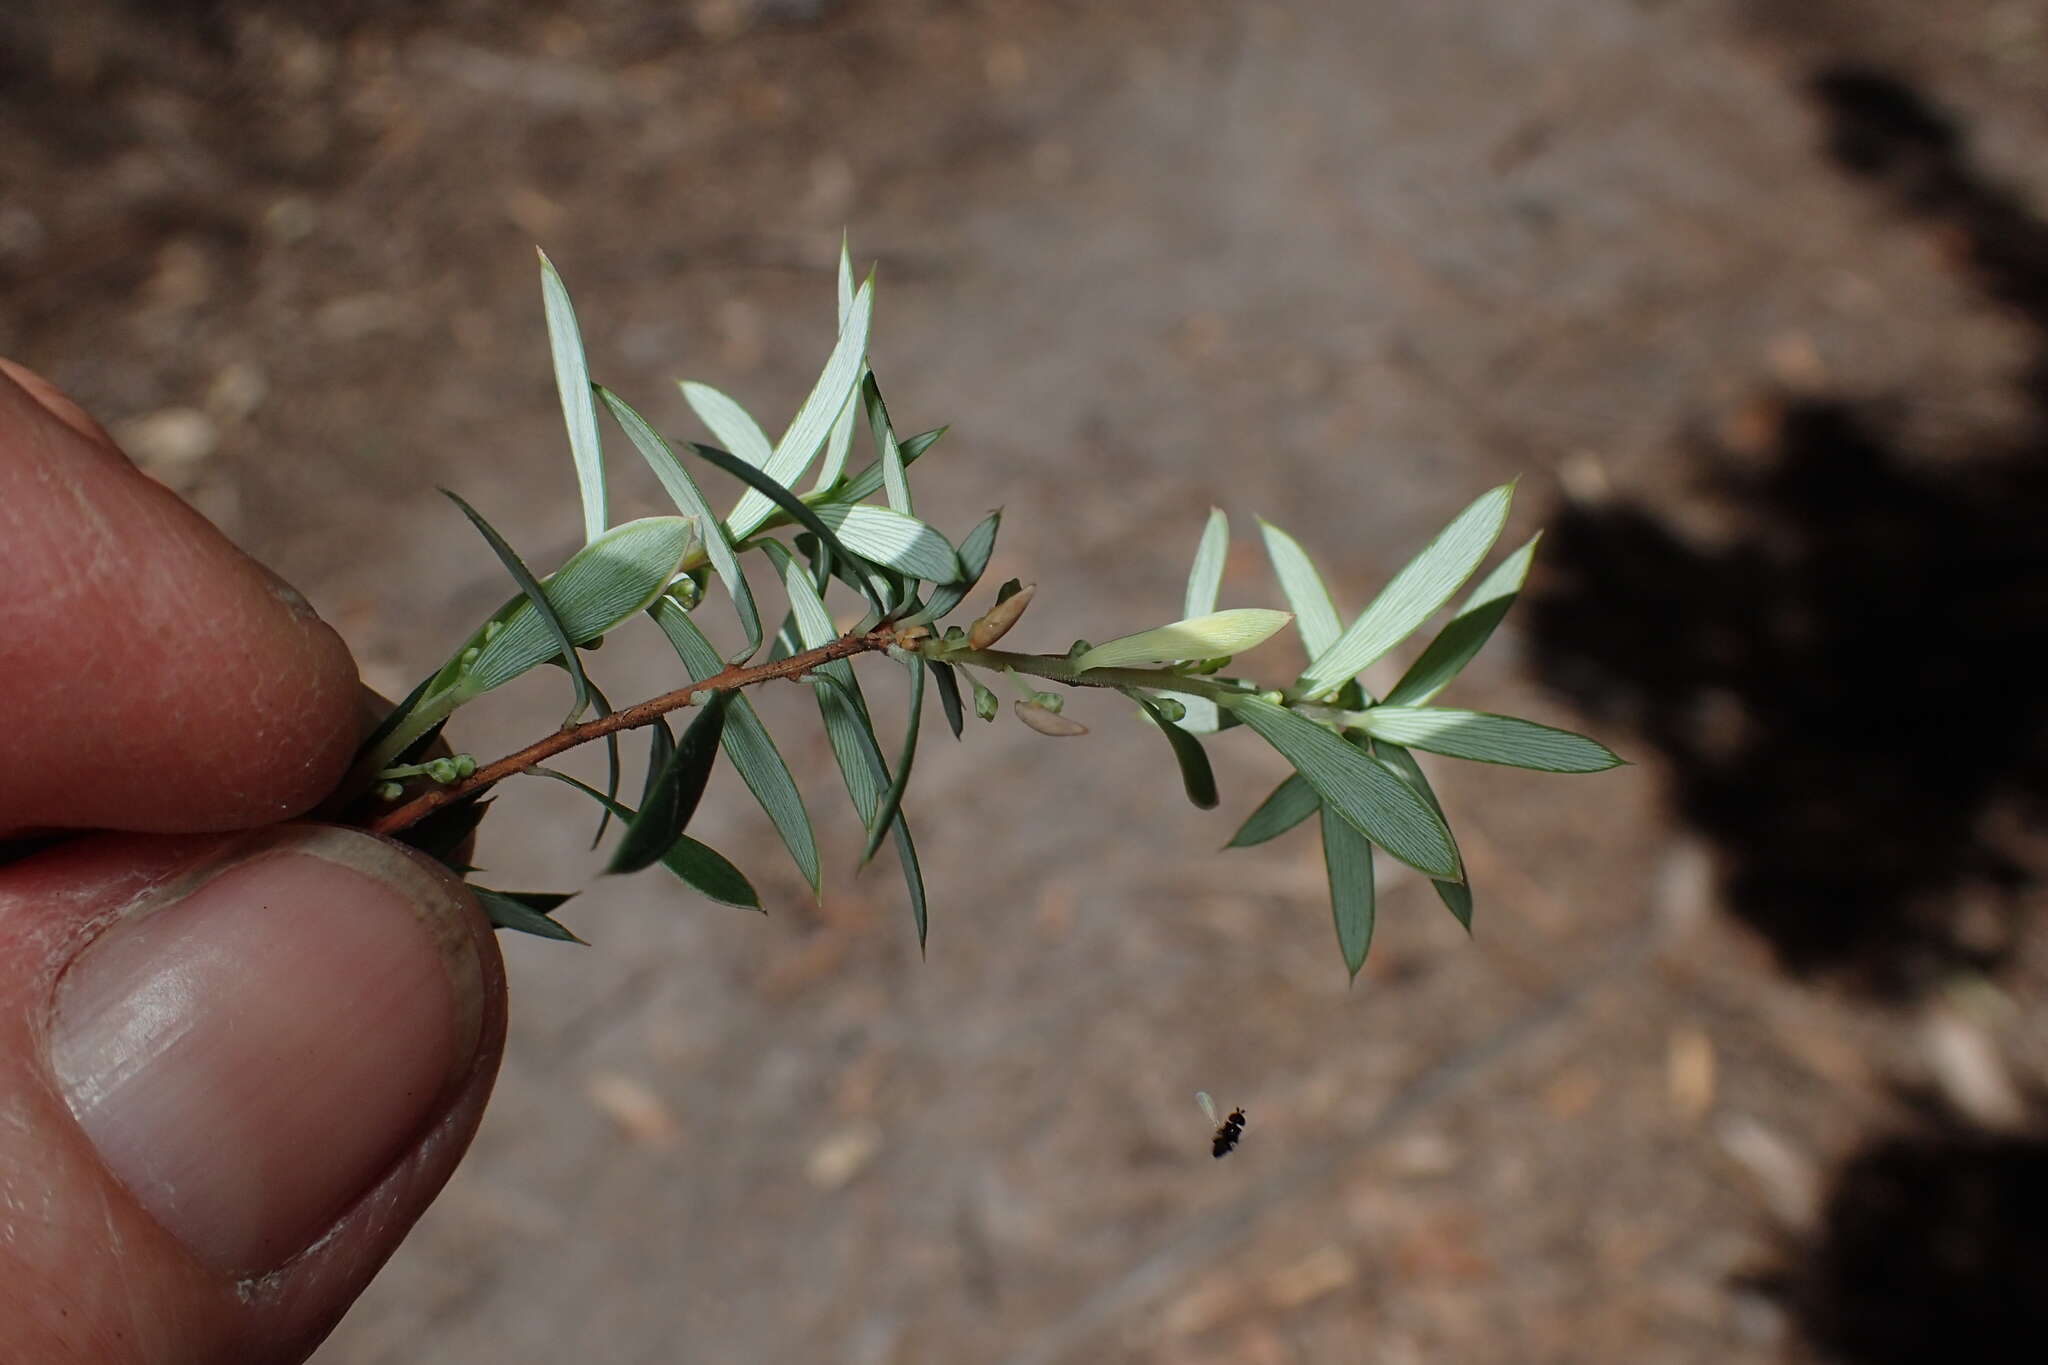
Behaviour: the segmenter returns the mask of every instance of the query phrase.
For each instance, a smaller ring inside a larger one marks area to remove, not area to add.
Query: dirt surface
[[[993,575],[1038,581],[1027,647],[1102,638],[1170,616],[1207,507],[1235,519],[1226,606],[1274,602],[1252,515],[1291,529],[1353,612],[1441,522],[1488,485],[1520,475],[1513,539],[1549,527],[1529,598],[1446,701],[1596,731],[1638,766],[1587,779],[1435,764],[1480,900],[1469,941],[1415,878],[1387,873],[1373,957],[1347,990],[1311,835],[1215,853],[1281,771],[1240,732],[1217,741],[1225,809],[1204,818],[1181,802],[1161,745],[1112,706],[1076,703],[1093,736],[1056,745],[1008,723],[925,744],[911,797],[934,903],[924,962],[889,869],[849,876],[858,840],[805,695],[762,700],[827,843],[827,895],[816,907],[739,786],[721,776],[698,832],[754,874],[768,918],[692,903],[650,876],[599,886],[568,915],[594,948],[511,942],[515,1036],[473,1159],[318,1359],[324,1365],[417,1361],[1275,1362],[1919,1360],[2041,1339],[2048,1171],[2034,1100],[2048,1077],[2048,944],[2036,915],[2048,754],[2037,671],[2048,611],[2048,99],[2048,5],[2002,0],[976,3],[906,0],[127,6],[98,0],[0,14],[0,349],[44,371],[119,430],[139,458],[310,594],[384,691],[399,695],[503,596],[499,572],[434,488],[458,488],[539,562],[578,539],[530,249],[545,244],[577,297],[597,375],[674,429],[687,422],[673,379],[716,382],[778,424],[830,347],[832,258],[842,227],[881,274],[874,362],[902,428],[955,424],[919,477],[920,511],[957,535],[997,502],[1007,513]],[[507,793],[480,849],[501,884],[576,887],[594,870],[584,813],[553,787]],[[561,700],[540,684],[480,708],[457,742],[494,756],[551,724]],[[620,636],[597,660],[614,696],[666,675],[660,649]],[[1250,1111],[1241,1151],[1213,1162],[1195,1089]],[[662,510],[652,479],[616,459],[621,514]]]

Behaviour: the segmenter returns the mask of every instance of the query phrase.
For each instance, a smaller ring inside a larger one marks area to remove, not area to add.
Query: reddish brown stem
[[[437,787],[376,818],[366,826],[371,832],[389,835],[405,829],[440,808],[513,775],[523,772],[555,755],[606,735],[651,723],[660,716],[687,705],[700,693],[717,690],[733,691],[773,679],[796,679],[827,663],[886,648],[900,642],[901,628],[888,626],[864,635],[845,635],[816,648],[777,661],[750,667],[729,666],[718,674],[605,716],[560,730],[512,754],[477,769],[471,776],[449,785]]]

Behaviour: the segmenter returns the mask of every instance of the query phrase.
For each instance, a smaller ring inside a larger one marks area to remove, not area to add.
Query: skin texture
[[[327,1333],[441,1188],[472,1138],[495,1075],[504,1037],[504,984],[493,936],[471,898],[445,870],[364,832],[278,823],[311,808],[341,775],[360,730],[359,691],[346,647],[304,602],[166,491],[136,472],[91,419],[32,376],[0,361],[0,565],[10,586],[0,612],[0,833],[88,830],[0,868],[0,1353],[10,1362],[299,1361]]]
[[[356,676],[346,647],[295,591],[239,551],[171,492],[140,474],[77,407],[9,365],[0,388],[0,555],[9,589],[0,605],[0,682],[8,722],[0,737],[0,831],[53,827],[185,832],[240,829],[301,814],[339,781],[356,740]]]

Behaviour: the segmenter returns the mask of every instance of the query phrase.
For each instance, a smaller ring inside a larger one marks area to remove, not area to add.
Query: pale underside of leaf
[[[864,369],[872,317],[873,278],[861,284],[822,374],[762,469],[785,488],[799,481],[825,444],[835,421],[850,401]],[[735,542],[747,538],[774,510],[775,504],[756,489],[748,489],[725,522]]]
[[[547,597],[568,636],[578,644],[588,643],[648,606],[673,577],[691,540],[690,524],[680,517],[644,518],[614,527],[571,557],[556,573],[542,581]],[[551,631],[523,597],[493,618],[503,623],[479,648],[478,656],[461,669],[459,686],[469,696],[500,686],[560,652]]]
[[[1233,655],[1257,646],[1286,625],[1292,614],[1268,609],[1244,608],[1209,614],[1112,640],[1088,650],[1074,661],[1076,671],[1115,667],[1128,667],[1176,661],[1210,659]]]
[[[565,286],[545,252],[540,252],[544,308],[554,371],[581,497],[586,543],[603,534],[608,524],[607,495],[599,432],[585,352],[573,306]]]
[[[1335,605],[1320,575],[1307,554],[1295,539],[1279,528],[1261,520],[1260,527],[1264,545],[1283,593],[1295,615],[1304,648],[1311,660],[1328,650],[1340,636],[1342,629]]]
[[[1221,509],[1212,507],[1196,550],[1184,596],[1183,618],[1196,618],[1215,612],[1228,550],[1228,518]]]
[[[608,390],[600,390],[607,406],[679,509],[696,523],[700,542],[715,571],[728,590],[747,640],[743,649],[727,656],[736,663],[750,657],[758,650],[763,635],[756,602],[732,544],[696,482],[666,442],[631,406]]]
[[[1303,695],[1318,696],[1333,692],[1372,664],[1431,617],[1467,579],[1489,551],[1507,518],[1514,486],[1502,485],[1477,498],[1391,580],[1383,591],[1333,644],[1316,656],[1298,683]]]
[[[819,856],[812,827],[800,793],[774,742],[747,697],[734,696],[722,740],[728,758],[775,827],[788,852],[815,894],[820,884]],[[665,596],[655,602],[654,615],[693,680],[701,680],[719,672],[723,662],[680,604]]]
[[[1612,768],[1623,761],[1596,740],[1520,718],[1444,708],[1382,706],[1351,714],[1351,721],[1370,735],[1404,746],[1451,757],[1557,773],[1589,773]]]

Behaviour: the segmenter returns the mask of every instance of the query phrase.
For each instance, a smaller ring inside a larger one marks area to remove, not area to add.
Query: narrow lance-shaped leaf
[[[1075,670],[1138,666],[1171,661],[1209,659],[1232,655],[1256,646],[1284,627],[1291,618],[1288,612],[1249,608],[1231,610],[1180,621],[1097,645],[1075,660]]]
[[[604,533],[608,525],[607,495],[599,434],[585,352],[574,310],[565,286],[545,252],[540,252],[544,308],[555,376],[581,495],[586,544]]]
[[[1368,667],[1432,616],[1470,575],[1492,547],[1509,513],[1513,484],[1497,487],[1474,501],[1422,551],[1404,567],[1342,635],[1314,659],[1299,681],[1305,695],[1322,695],[1333,691]]]
[[[872,316],[873,282],[872,277],[859,288],[822,374],[761,470],[784,489],[798,481],[824,446],[831,427],[852,396],[865,364]],[[770,515],[775,504],[756,484],[740,501],[725,522],[734,540],[746,539]]]
[[[942,709],[950,729],[956,740],[962,737],[964,725],[964,713],[956,675],[952,666],[935,660],[923,659],[923,665],[930,673],[939,693]]]
[[[1184,597],[1183,618],[1196,618],[1214,613],[1228,550],[1228,522],[1226,514],[1220,509],[1212,507],[1194,557]]]
[[[851,565],[872,606],[879,615],[886,616],[888,609],[870,578],[873,566],[847,548],[817,512],[762,470],[755,469],[722,450],[693,443],[693,451],[705,461],[747,483],[818,538],[825,548]]]
[[[865,828],[871,824],[889,778],[851,667],[845,659],[823,665],[811,676],[831,680],[816,689],[821,715],[848,793]],[[762,546],[781,576],[790,599],[801,645],[809,649],[834,639],[834,627],[824,603],[802,566],[779,543],[771,541]],[[927,932],[927,906],[920,866],[907,820],[900,811],[891,823],[922,951]]]
[[[544,581],[546,596],[561,627],[574,643],[584,646],[644,609],[673,577],[690,542],[691,526],[682,518],[647,518],[620,524],[580,550]],[[497,614],[495,629],[488,627],[471,641],[478,652],[460,671],[459,689],[470,697],[488,691],[559,655],[559,639],[524,596]]]
[[[896,818],[908,785],[916,752],[927,675],[915,657],[906,657],[904,661],[910,677],[910,693],[905,733],[892,780],[869,824],[866,843],[859,861],[863,866],[871,859]]]
[[[998,508],[973,528],[957,549],[962,574],[959,582],[935,584],[927,605],[907,618],[909,624],[940,621],[955,608],[981,579],[996,542],[1002,514]]]
[[[1377,741],[1372,744],[1373,755],[1405,779],[1442,817],[1442,806],[1422,769],[1407,749],[1389,742]],[[1474,901],[1469,883],[1432,879],[1432,884],[1441,900],[1469,934],[1472,925]]]
[[[839,325],[843,330],[852,307],[854,294],[853,271],[847,235],[842,231],[842,242],[838,260],[837,277],[837,292],[838,304],[836,317]]]
[[[1522,719],[1477,712],[1439,708],[1381,706],[1349,714],[1348,721],[1374,737],[1445,756],[1556,773],[1582,773],[1602,771],[1624,762],[1599,742],[1574,733]]]
[[[541,585],[506,541],[471,505],[449,489],[443,488],[442,492],[458,507],[486,540],[508,573],[515,581],[557,647],[560,657],[574,684],[574,703],[563,723],[564,728],[577,722],[591,704],[591,689],[572,638],[556,613]]]
[[[629,825],[606,870],[611,874],[635,872],[660,860],[685,829],[703,793],[715,762],[730,694],[719,690],[704,701],[651,788],[638,814]]]
[[[489,923],[495,928],[509,929],[548,939],[589,945],[551,916],[552,910],[569,899],[573,893],[502,892],[470,884],[469,889],[486,912]]]
[[[609,796],[616,796],[621,774],[619,735],[616,730],[604,735],[607,767],[607,780],[606,791]],[[612,708],[606,695],[593,684],[590,689],[597,717],[602,718],[612,714]],[[591,848],[595,850],[608,828],[611,815],[607,809],[601,816],[600,823],[593,837]]]
[[[735,694],[729,705],[723,740],[726,754],[775,827],[790,855],[815,894],[820,883],[819,857],[813,832],[800,792],[773,741],[746,696]],[[657,601],[652,612],[693,680],[701,681],[720,671],[722,661],[679,603],[666,597]]]
[[[649,749],[640,801],[643,809],[655,798],[659,785],[667,773],[676,747],[674,733],[665,717],[657,717],[649,727]],[[615,795],[608,793],[602,802],[608,815],[619,814]]]
[[[690,381],[680,381],[679,387],[687,403],[723,447],[757,467],[765,465],[773,454],[773,447],[769,439],[741,404],[714,387]]]
[[[738,868],[716,851],[686,835],[681,835],[661,858],[661,864],[687,886],[715,902],[758,911],[762,909],[758,894]],[[576,788],[605,807],[608,813],[628,822],[636,819],[636,812],[568,774],[545,766],[538,766],[531,770],[535,774],[555,779]]]
[[[842,488],[834,491],[832,501],[859,502],[884,486],[884,472],[878,459],[850,477]],[[900,444],[902,459],[906,467],[914,463],[951,429],[943,426],[902,440]]]
[[[1292,536],[1262,519],[1260,525],[1263,541],[1281,588],[1295,616],[1304,647],[1311,660],[1324,653],[1340,636],[1342,629],[1335,605],[1321,577],[1307,554]]]
[[[1134,688],[1127,692],[1163,732],[1170,744],[1182,777],[1185,792],[1191,803],[1200,809],[1213,809],[1218,801],[1218,793],[1212,768],[1200,741],[1169,720],[1153,700]]]
[[[813,490],[814,495],[829,491],[844,475],[845,465],[851,450],[856,418],[855,405],[850,399],[833,426],[828,438],[818,478]],[[764,527],[771,523],[764,522]]]
[[[1275,789],[1247,819],[1225,848],[1250,847],[1267,841],[1293,828],[1318,810],[1321,802],[1315,791],[1299,773],[1293,773]]]
[[[1462,880],[1462,869],[1454,843],[1441,817],[1407,784],[1331,731],[1259,696],[1244,696],[1223,702],[1290,762],[1329,807],[1396,858],[1433,877]]]
[[[833,530],[839,543],[865,560],[911,577],[937,583],[958,582],[965,574],[955,549],[933,527],[897,511],[868,504],[820,503],[813,510],[818,520]]]
[[[1516,600],[1531,563],[1540,533],[1498,565],[1468,596],[1455,616],[1416,660],[1384,700],[1387,705],[1424,705],[1442,691],[1480,650]]]
[[[1350,976],[1354,981],[1368,952],[1375,921],[1375,894],[1371,843],[1327,805],[1321,811],[1321,831],[1336,934]]]
[[[694,480],[664,440],[633,408],[608,390],[600,390],[602,397],[621,426],[680,510],[695,522],[701,542],[713,568],[728,590],[746,638],[746,647],[730,657],[736,662],[751,657],[758,649],[762,636],[760,619],[751,589],[725,531]]]
[[[907,516],[915,512],[900,447],[875,378],[871,371],[861,381],[861,397],[883,473],[888,505],[892,509]]]

